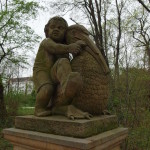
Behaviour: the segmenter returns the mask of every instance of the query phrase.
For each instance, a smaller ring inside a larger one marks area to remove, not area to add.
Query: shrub
[[[34,91],[29,95],[24,95],[26,94],[19,92],[21,93],[15,92],[10,92],[5,95],[5,100],[7,108],[8,114],[8,115],[15,116],[17,115],[19,107],[33,107],[35,103],[35,93]]]

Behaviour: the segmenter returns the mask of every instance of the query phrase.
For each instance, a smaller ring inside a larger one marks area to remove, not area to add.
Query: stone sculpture
[[[33,79],[36,91],[37,91],[36,101],[35,108],[35,115],[38,116],[47,116],[51,114],[51,110],[47,109],[47,106],[50,101],[50,106],[52,107],[52,101],[55,90],[58,84],[62,85],[61,86],[61,95],[65,95],[69,98],[74,96],[81,85],[82,83],[81,77],[79,73],[77,72],[72,72],[69,60],[69,53],[73,53],[75,54],[79,52],[81,48],[81,45],[84,45],[84,43],[80,41],[76,43],[70,44],[69,45],[63,44],[65,39],[64,37],[65,35],[66,30],[68,26],[66,21],[63,18],[59,17],[55,17],[51,19],[48,22],[45,27],[45,31],[46,39],[43,40],[40,45],[39,48],[35,61],[33,69]]]
[[[94,115],[99,115],[103,114],[104,110],[106,109],[108,97],[108,78],[109,70],[105,61],[103,57],[98,49],[93,42],[89,37],[89,34],[86,28],[80,25],[74,25],[69,27],[68,27],[66,35],[66,45],[64,45],[64,39],[57,41],[52,37],[53,33],[48,35],[48,39],[46,39],[42,42],[44,46],[43,50],[46,54],[47,60],[51,60],[51,66],[47,64],[50,71],[47,78],[49,79],[47,83],[47,81],[40,86],[36,86],[37,88],[37,96],[35,110],[35,116],[44,116],[56,114],[60,115],[64,115],[71,119],[80,118],[90,118]],[[40,79],[46,78],[42,73],[35,71],[34,78],[35,85],[37,84],[38,76],[37,74],[40,73]],[[68,55],[69,53],[73,53],[73,58],[70,63],[64,55]],[[51,52],[52,50],[52,45],[57,44],[57,48],[55,48],[55,52]],[[50,100],[49,109],[45,108]],[[54,33],[59,29],[53,29]],[[51,90],[47,90],[49,85],[50,88],[51,86]],[[55,22],[55,24],[60,24],[60,22]],[[46,96],[45,101],[42,97]],[[54,34],[57,37],[60,34]],[[54,44],[50,41],[56,42]],[[34,66],[38,66],[36,65],[36,60]],[[42,92],[42,95],[38,94]],[[63,36],[65,33],[64,29]],[[33,68],[36,70],[36,67]],[[40,100],[37,98],[40,97]]]

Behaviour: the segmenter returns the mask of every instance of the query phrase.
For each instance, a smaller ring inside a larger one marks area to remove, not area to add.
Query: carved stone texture
[[[94,115],[102,115],[107,108],[108,94],[109,73],[109,69],[100,51],[89,37],[88,30],[84,26],[78,25],[74,25],[67,28],[66,22],[63,18],[59,17],[51,18],[45,27],[45,33],[47,38],[42,41],[39,48],[35,61],[33,69],[33,76],[35,87],[37,92],[35,108],[35,116],[41,117],[45,116],[54,115],[64,115],[71,119],[78,119],[83,118],[90,119]],[[73,59],[70,63],[68,56],[70,52],[74,55]],[[67,42],[65,45],[65,36]],[[47,107],[49,104],[49,108]]]
[[[73,71],[75,72],[79,72],[82,76],[83,84],[82,88],[78,94],[74,97],[72,101],[72,105],[73,105],[81,110],[92,114],[93,115],[98,115],[102,114],[105,109],[106,109],[108,100],[108,93],[109,75],[109,70],[105,61],[103,57],[98,49],[95,45],[91,39],[90,41],[89,35],[87,30],[84,26],[78,25],[74,25],[69,27],[67,34],[68,40],[67,38],[68,43],[74,42],[79,39],[85,42],[88,45],[85,47],[83,47],[82,51],[76,56],[75,56],[71,62],[71,66]]]
[[[107,105],[108,97],[108,75],[105,75],[102,70],[101,66],[99,64],[92,55],[87,52],[88,51],[82,51],[80,55],[74,58],[71,64],[72,68],[73,71],[80,72],[83,82],[83,86],[79,93],[73,99],[72,104],[83,111],[86,111],[92,114],[93,115],[98,114],[102,114],[103,110],[105,110]]]
[[[117,122],[117,117],[113,115],[112,116],[108,115],[110,116],[104,115],[106,116],[96,117],[91,118],[93,119],[87,120],[79,119],[74,121],[66,119],[68,118],[61,116],[41,117],[43,118],[41,118],[33,116],[20,116],[16,117],[15,122],[15,127],[18,128],[33,131],[43,132],[46,133],[69,136],[74,137],[78,137],[83,138],[95,135],[118,127]]]

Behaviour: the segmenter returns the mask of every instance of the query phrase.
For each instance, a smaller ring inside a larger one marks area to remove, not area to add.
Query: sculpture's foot
[[[87,112],[84,112],[72,105],[69,105],[68,108],[67,113],[67,117],[72,120],[77,119],[91,119],[93,116]]]
[[[34,115],[38,117],[42,117],[49,116],[53,113],[49,110],[43,109],[37,109],[36,111],[35,109]]]
[[[103,110],[102,114],[105,115],[111,115],[111,113],[107,110]]]
[[[68,106],[64,106],[54,107],[52,110],[52,114],[57,115],[63,115],[67,117],[72,120],[79,119],[91,119],[93,116],[87,112],[84,112],[72,105],[66,105]]]
[[[82,78],[80,74],[77,72],[71,72],[68,77],[66,81],[62,84],[62,94],[67,98],[73,98],[77,92],[78,92],[81,87],[83,82],[82,83]]]

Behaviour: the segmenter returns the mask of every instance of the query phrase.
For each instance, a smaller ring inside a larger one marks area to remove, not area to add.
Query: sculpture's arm
[[[59,54],[57,55],[62,54],[71,53],[76,54],[80,52],[81,50],[81,45],[76,43],[73,43],[68,45],[57,43],[50,39],[51,38],[47,38],[45,39],[41,42],[40,47],[45,49],[47,51],[52,54],[57,54],[55,55]]]

